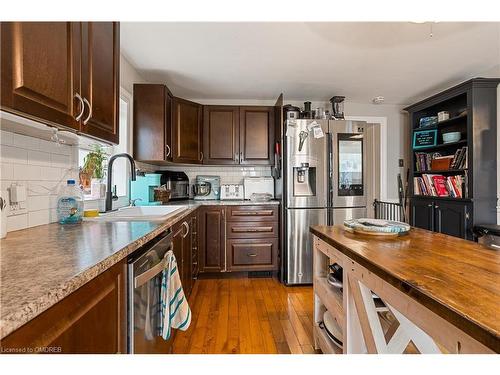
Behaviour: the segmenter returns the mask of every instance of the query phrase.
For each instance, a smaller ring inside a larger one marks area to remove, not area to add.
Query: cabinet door
[[[188,299],[192,288],[192,252],[191,223],[191,219],[189,216],[183,223],[185,222],[183,235],[182,254],[183,267],[182,274],[182,278],[184,293]]]
[[[172,142],[173,162],[180,163],[185,163],[198,164],[202,163],[203,157],[201,142],[201,117],[202,119],[201,105],[182,99],[174,97],[173,101]]]
[[[273,161],[274,127],[274,107],[240,107],[240,164],[259,165],[272,165]]]
[[[82,132],[88,135],[117,144],[119,140],[119,75],[120,49],[119,22],[83,22],[82,27],[82,96],[89,102],[90,106],[85,112],[82,125]]]
[[[170,161],[172,157],[171,143],[171,102],[172,98],[166,86],[161,84],[134,84],[134,91],[133,95],[134,99],[133,108],[134,116],[134,159],[141,161]]]
[[[218,272],[226,269],[225,244],[225,212],[224,208],[218,207],[203,207],[200,214],[199,232],[200,246],[198,253],[200,260],[200,272]]]
[[[183,283],[183,271],[184,267],[183,262],[183,243],[184,245],[183,237],[183,233],[186,231],[183,227],[182,222],[177,222],[172,228],[173,237],[172,238],[173,250],[177,263],[178,272],[181,279],[181,283]]]
[[[3,339],[2,340],[2,348],[49,348],[60,349],[62,353],[70,354],[83,353],[92,354],[109,353],[126,353],[127,347],[126,261],[122,261],[84,285],[56,304]]]
[[[472,212],[470,203],[447,201],[436,201],[434,206],[435,224],[435,231],[445,234],[466,239],[471,239],[472,235],[470,229],[470,223],[472,222],[469,217],[471,210]]]
[[[203,164],[230,165],[239,164],[239,107],[229,106],[204,106],[203,119],[203,151],[204,155]]]
[[[421,199],[411,199],[411,219],[412,217],[411,225],[420,228],[430,230],[434,230],[434,223],[433,204],[433,200]]]
[[[83,109],[83,103],[74,95],[79,95],[80,91],[81,28],[80,23],[64,22],[1,22],[1,97],[0,101],[2,109],[35,118],[43,122],[60,125],[79,130],[81,125],[76,118]]]

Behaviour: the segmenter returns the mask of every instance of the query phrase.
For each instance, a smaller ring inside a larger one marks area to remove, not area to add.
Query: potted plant
[[[105,184],[103,183],[104,175],[104,163],[107,159],[107,156],[102,146],[98,144],[94,145],[94,149],[87,154],[84,159],[84,164],[82,168],[81,174],[91,179],[90,184],[90,193],[93,198],[97,199],[104,198],[105,194]]]

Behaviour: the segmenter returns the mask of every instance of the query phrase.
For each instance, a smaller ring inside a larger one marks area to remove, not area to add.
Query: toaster
[[[240,184],[223,184],[221,185],[220,194],[220,199],[223,200],[243,200],[244,198],[244,186]]]

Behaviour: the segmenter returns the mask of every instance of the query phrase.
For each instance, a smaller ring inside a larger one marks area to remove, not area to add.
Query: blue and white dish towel
[[[171,336],[171,328],[178,329],[183,331],[187,330],[191,321],[191,311],[183,291],[179,273],[175,256],[170,249],[165,256],[167,260],[167,265],[163,272],[161,290],[161,310],[160,331],[163,339],[168,340]]]

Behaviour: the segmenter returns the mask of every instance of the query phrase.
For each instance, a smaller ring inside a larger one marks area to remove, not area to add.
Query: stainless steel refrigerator
[[[284,203],[283,228],[283,280],[287,285],[312,283],[312,238],[309,232],[310,225],[326,225],[341,224],[345,219],[366,217],[366,190],[365,186],[366,144],[364,140],[364,122],[320,120],[287,120],[285,124],[283,144],[284,159],[283,164],[283,199]]]

